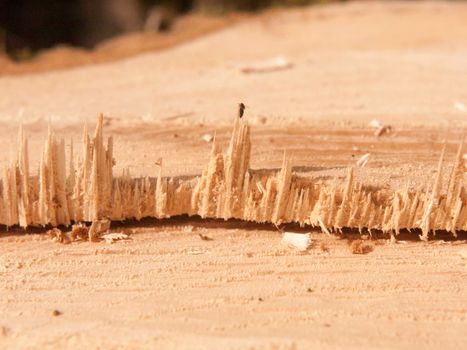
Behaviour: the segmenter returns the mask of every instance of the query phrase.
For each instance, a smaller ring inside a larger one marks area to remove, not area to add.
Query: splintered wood
[[[81,161],[75,161],[72,144],[67,167],[64,140],[60,140],[49,130],[39,168],[38,176],[30,176],[27,139],[20,130],[18,161],[4,168],[0,186],[0,224],[22,226],[68,225],[85,221],[140,219],[144,217],[167,218],[179,215],[198,215],[204,218],[235,218],[253,222],[290,223],[320,227],[325,232],[347,228],[377,230],[398,234],[401,229],[421,229],[421,239],[427,239],[430,232],[444,230],[456,235],[456,231],[467,230],[467,195],[464,184],[464,167],[463,148],[460,144],[447,184],[443,182],[444,150],[440,158],[437,175],[431,188],[425,192],[412,191],[407,188],[397,190],[379,189],[354,181],[354,168],[349,168],[346,182],[343,186],[315,183],[313,179],[293,172],[291,160],[285,153],[280,171],[261,172],[250,169],[250,129],[246,122],[235,117],[233,132],[227,151],[224,155],[214,137],[209,161],[201,176],[189,178],[162,177],[162,160],[155,177],[132,178],[126,170],[121,176],[115,176],[112,171],[114,164],[112,138],[108,138],[105,146],[103,135],[103,119],[101,115],[93,137],[89,136],[85,126]]]

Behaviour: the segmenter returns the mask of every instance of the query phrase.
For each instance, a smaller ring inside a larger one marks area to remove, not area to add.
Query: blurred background
[[[16,61],[27,60],[42,50],[60,45],[64,45],[89,49],[93,48],[100,43],[116,36],[128,33],[143,32],[157,33],[171,31],[178,17],[193,14],[213,17],[228,16],[233,13],[245,13],[263,10],[267,8],[283,6],[299,6],[312,4],[333,2],[330,0],[75,0],[71,1],[59,0],[0,0],[0,52]],[[197,21],[190,24],[192,30],[196,31]]]

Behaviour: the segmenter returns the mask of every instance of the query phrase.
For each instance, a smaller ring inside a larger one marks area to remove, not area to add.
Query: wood
[[[342,185],[325,185],[316,183],[310,178],[296,175],[293,171],[291,158],[285,153],[280,171],[260,172],[250,169],[250,129],[247,123],[239,118],[235,117],[232,135],[227,151],[224,155],[214,137],[210,159],[201,176],[185,179],[163,177],[162,160],[155,177],[131,177],[128,170],[124,170],[122,175],[115,176],[112,170],[115,163],[113,156],[113,138],[108,138],[105,146],[103,134],[103,116],[99,116],[94,136],[90,138],[85,125],[83,139],[82,162],[75,162],[72,142],[67,174],[65,147],[65,142],[57,138],[50,129],[41,158],[38,176],[29,176],[28,142],[21,129],[18,156],[16,163],[4,168],[0,184],[0,224],[8,226],[22,226],[69,225],[74,222],[88,222],[105,219],[116,220],[140,219],[144,217],[167,218],[178,215],[198,215],[204,218],[240,219],[254,222],[295,223],[319,227],[326,233],[344,228],[379,230],[397,235],[401,229],[421,229],[421,239],[428,239],[429,233],[439,230],[450,231],[455,237],[457,230],[467,231],[467,195],[464,184],[463,141],[459,146],[447,183],[443,183],[445,149],[441,155],[436,176],[430,190],[424,193],[412,191],[407,188],[396,190],[370,188],[355,181],[354,168],[349,168],[346,182]]]

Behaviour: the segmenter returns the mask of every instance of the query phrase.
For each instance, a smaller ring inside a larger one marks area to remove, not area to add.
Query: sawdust
[[[61,243],[62,244],[67,244],[71,243],[70,237],[65,233],[61,231],[61,230],[57,228],[52,228],[54,229],[51,229],[46,232],[48,236],[52,239],[53,242]]]
[[[94,220],[91,225],[88,232],[88,238],[90,242],[96,242],[100,241],[103,234],[107,232],[110,228],[111,223],[109,219],[102,219],[100,220]]]
[[[367,241],[361,240],[354,240],[350,243],[349,247],[352,254],[367,254],[373,251],[373,245],[369,244]]]
[[[89,229],[86,225],[82,224],[74,224],[70,233],[70,237],[72,241],[79,240],[88,240],[89,236]]]

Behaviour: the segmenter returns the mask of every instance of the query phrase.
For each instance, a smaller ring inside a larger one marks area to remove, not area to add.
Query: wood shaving
[[[117,241],[125,240],[129,240],[131,239],[129,235],[122,233],[107,233],[109,234],[102,235],[102,237],[101,238],[105,240],[108,244],[112,244]]]
[[[186,252],[187,254],[192,255],[201,255],[206,253],[205,251],[195,250],[190,250]]]
[[[277,71],[292,68],[293,64],[287,58],[283,56],[278,56],[268,60],[260,62],[248,64],[241,67],[240,70],[243,73],[249,74],[254,73],[264,73]]]
[[[370,157],[370,153],[366,153],[356,162],[357,166],[361,167],[365,167],[368,162]]]

